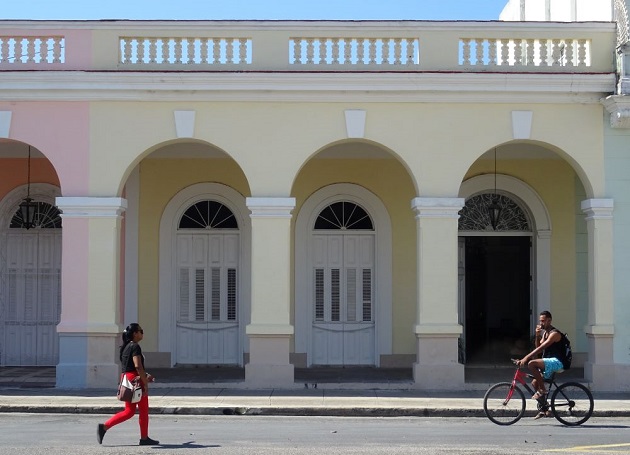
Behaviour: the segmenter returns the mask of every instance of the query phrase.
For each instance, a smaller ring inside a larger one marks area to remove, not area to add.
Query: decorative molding
[[[12,111],[0,111],[0,138],[9,138],[10,127],[11,125]]]
[[[36,72],[14,71],[2,73],[3,100],[10,101],[243,101],[376,102],[415,102],[494,103],[499,102],[598,103],[604,94],[615,93],[616,77],[611,68],[611,73],[595,74],[565,73],[481,73],[459,72],[387,73],[297,73],[233,73],[229,72],[207,73],[162,73],[158,72],[140,73],[73,73],[70,77],[67,72],[47,71]]]
[[[612,219],[613,216],[612,213],[614,209],[614,199],[588,199],[581,202],[581,207],[582,211],[586,214],[586,220],[601,219]]]
[[[630,100],[628,96],[620,95],[611,95],[604,99],[602,103],[610,115],[610,124],[611,128],[630,128]]]
[[[533,111],[512,111],[512,119],[513,139],[517,140],[520,139],[531,139],[531,132],[533,116]]]
[[[256,197],[248,197],[246,200],[246,206],[251,212],[250,218],[291,218],[291,211],[295,208],[296,202],[296,198],[290,198]]]
[[[61,218],[90,218],[113,217],[120,217],[127,207],[127,202],[125,198],[95,197],[57,197],[55,205],[62,211]]]
[[[366,114],[366,110],[345,110],[345,115],[347,138],[364,138],[365,132]]]
[[[459,212],[465,205],[465,198],[422,198],[418,197],[411,200],[411,207],[416,214],[416,218],[459,218]]]
[[[176,136],[179,138],[193,138],[194,136],[195,123],[196,111],[174,111],[174,115],[176,131]]]

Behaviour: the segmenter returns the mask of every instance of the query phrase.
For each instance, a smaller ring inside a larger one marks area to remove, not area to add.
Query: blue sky
[[[219,0],[64,0],[60,1],[48,0],[1,0],[0,19],[72,20],[95,19],[165,19],[182,20],[191,19],[208,20],[231,19],[293,19],[386,20],[390,19],[425,20],[496,20],[508,0]]]

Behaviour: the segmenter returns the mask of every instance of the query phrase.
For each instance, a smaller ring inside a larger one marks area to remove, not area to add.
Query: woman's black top
[[[125,347],[122,354],[121,359],[122,369],[123,373],[132,372],[137,372],[136,368],[134,364],[133,357],[136,356],[140,356],[143,368],[144,368],[144,357],[141,348],[139,344],[134,342],[129,342]]]

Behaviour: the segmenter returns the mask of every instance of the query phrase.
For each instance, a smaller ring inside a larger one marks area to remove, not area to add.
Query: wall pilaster
[[[62,237],[63,244],[62,261],[62,301],[61,322],[57,327],[60,343],[59,363],[56,370],[56,386],[62,388],[110,388],[117,383],[119,374],[118,351],[121,330],[119,317],[120,311],[119,293],[121,216],[126,207],[126,200],[118,198],[82,197],[58,197],[55,202],[60,211],[63,222]]]
[[[414,329],[417,340],[417,360],[413,367],[414,380],[417,387],[424,389],[461,389],[464,384],[464,366],[458,362],[458,340],[463,328],[458,322],[458,256],[457,243],[459,211],[463,208],[465,202],[464,198],[414,198],[411,205],[416,215],[417,224],[418,296],[416,322]]]
[[[289,361],[290,340],[294,330],[290,322],[290,288],[291,266],[290,256],[291,224],[291,212],[295,206],[295,198],[271,198],[254,197],[246,199],[246,205],[251,210],[252,230],[252,282],[251,323],[245,328],[250,342],[249,362],[245,365],[245,379],[248,384],[260,387],[277,387],[281,385],[292,385],[294,381],[294,367]]]

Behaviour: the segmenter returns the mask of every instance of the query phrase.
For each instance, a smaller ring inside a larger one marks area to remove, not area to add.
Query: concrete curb
[[[399,408],[373,407],[279,407],[275,406],[265,407],[189,406],[159,406],[150,408],[150,414],[159,415],[233,415],[256,416],[314,416],[345,417],[486,417],[482,408],[464,408],[411,407]],[[121,406],[96,406],[56,405],[52,406],[42,405],[36,406],[15,404],[17,405],[0,405],[0,413],[33,413],[56,414],[113,414],[122,410]],[[595,409],[592,417],[630,417],[630,411],[624,410],[599,410]],[[526,410],[524,417],[532,417],[536,414],[536,410]]]

